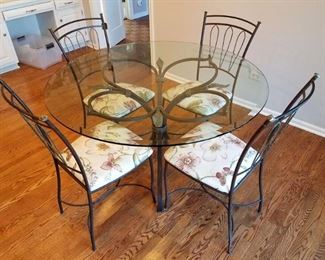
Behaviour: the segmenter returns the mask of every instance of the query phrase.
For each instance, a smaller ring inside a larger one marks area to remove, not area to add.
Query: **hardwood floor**
[[[91,249],[86,222],[87,216],[87,209],[64,206],[65,213],[60,215],[56,201],[56,180],[51,158],[46,150],[19,116],[0,97],[0,170],[1,174],[0,191],[0,259],[191,259],[325,259],[325,139],[292,127],[287,128],[274,146],[265,164],[265,204],[262,214],[258,216],[255,208],[241,208],[235,211],[235,244],[233,256],[228,256],[226,252],[226,212],[224,208],[204,194],[195,192],[179,193],[172,196],[172,205],[168,211],[158,214],[148,191],[132,187],[126,187],[119,190],[95,209],[95,229],[97,249],[94,253]],[[62,64],[58,64],[44,71],[25,66],[21,69],[1,76],[26,102],[36,114],[48,114],[44,104],[43,93],[47,80]],[[75,202],[85,200],[85,194],[69,177],[63,177],[63,199]],[[257,196],[256,176],[253,176],[235,198],[239,201]],[[195,185],[191,181],[170,168],[168,178],[171,186]],[[127,179],[148,183],[149,167],[145,165]],[[263,118],[259,117],[250,124],[242,128],[237,134],[246,140]],[[65,134],[72,140],[77,136],[60,126]]]
[[[134,20],[131,20],[125,19],[124,22],[126,34],[126,38],[125,42],[147,42],[150,40],[149,33],[149,16],[145,16]]]

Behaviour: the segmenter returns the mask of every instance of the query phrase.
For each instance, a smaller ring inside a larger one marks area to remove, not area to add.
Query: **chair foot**
[[[260,214],[262,212],[263,202],[260,202],[258,207],[257,212]]]
[[[57,179],[57,201],[59,208],[60,214],[63,214],[64,210],[63,209],[61,195],[61,179],[59,166],[55,158],[53,157],[56,173]]]
[[[94,233],[94,220],[93,205],[91,203],[93,202],[89,202],[89,212],[87,220],[87,224],[88,226],[89,232],[92,248],[93,251],[97,250],[96,249]]]
[[[156,204],[156,200],[155,195],[153,190],[151,190],[153,203]]]
[[[165,198],[164,209],[165,210],[167,210],[171,205],[168,194],[167,195]]]
[[[228,253],[230,256],[232,254],[233,250],[232,242],[228,242],[227,254]]]
[[[96,251],[96,246],[94,242],[92,240],[92,250],[95,251]]]
[[[92,248],[93,251],[97,250],[96,249],[96,247],[94,235],[93,225],[93,221],[92,217],[88,217],[88,226],[90,237]]]
[[[263,175],[262,176],[263,172],[263,159],[260,163],[259,172],[259,203],[257,211],[259,213],[261,212],[263,205],[264,196],[263,195],[263,177],[262,179]]]
[[[234,224],[233,215],[232,213],[233,207],[231,203],[231,198],[229,198],[229,202],[227,211],[228,225],[228,247],[227,251],[229,255],[230,254],[232,253],[232,245],[234,230]]]

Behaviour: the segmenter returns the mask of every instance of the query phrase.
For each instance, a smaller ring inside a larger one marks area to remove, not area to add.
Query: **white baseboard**
[[[318,135],[322,137],[325,137],[325,128],[322,128],[304,121],[299,119],[293,118],[290,123],[290,125],[296,127],[314,134]],[[276,116],[281,114],[281,113],[268,108],[264,108],[261,112],[261,114],[266,115],[271,115]]]
[[[322,128],[299,119],[293,118],[289,124],[293,126],[304,130],[322,137],[325,137],[325,128]],[[246,100],[239,98],[234,97],[234,100],[233,98],[234,103],[250,109],[254,109],[254,104]],[[185,83],[190,81],[182,77],[180,77],[171,73],[166,73],[165,77],[176,82],[181,83]],[[261,112],[262,115],[267,115],[265,116],[271,115],[276,116],[281,114],[281,113],[271,109],[265,107]]]
[[[189,82],[191,81],[187,79],[176,75],[172,73],[168,72],[165,75],[165,77],[171,80],[181,84],[184,83]]]
[[[15,70],[20,68],[18,64],[17,64],[18,62],[17,60],[17,63],[9,65],[10,66],[0,67],[0,74],[2,74],[10,71]]]

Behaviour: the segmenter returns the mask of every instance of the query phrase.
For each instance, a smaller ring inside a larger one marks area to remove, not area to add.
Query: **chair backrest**
[[[46,116],[36,117],[22,99],[2,80],[0,78],[1,93],[5,101],[18,112],[35,133],[40,139],[48,150],[54,159],[69,173],[72,171],[77,172],[81,174],[84,180],[84,184],[79,181],[73,174],[70,174],[73,178],[88,190],[90,190],[89,184],[82,164],[76,152],[64,135],[61,132]],[[62,142],[66,148],[69,155],[73,156],[78,167],[77,170],[69,167],[60,152],[57,146],[59,140]]]
[[[226,15],[209,15],[205,10],[204,14],[201,34],[200,43],[200,58],[202,54],[202,46],[207,44],[209,48],[208,51],[210,56],[214,57],[214,61],[218,63],[217,65],[219,69],[224,71],[234,78],[236,77],[239,70],[240,59],[245,57],[247,52],[259,26],[260,26],[261,22],[257,22],[256,24],[242,18]],[[206,68],[206,66],[202,66],[198,62],[197,75],[197,80],[199,80],[200,68]],[[219,51],[218,55],[215,54]],[[215,57],[218,56],[218,59]]]
[[[74,57],[88,52],[92,50],[107,48],[107,53],[109,49],[109,44],[107,32],[107,25],[105,22],[102,13],[99,18],[87,18],[79,19],[72,21],[66,23],[60,26],[55,29],[49,29],[51,34],[57,43],[62,52],[65,59],[68,63]]]
[[[252,172],[255,167],[259,165],[265,157],[269,150],[272,145],[281,132],[289,123],[301,106],[305,104],[309,100],[313,94],[315,89],[315,82],[319,75],[315,74],[303,87],[292,100],[285,109],[281,115],[266,120],[258,129],[253,135],[248,142],[243,151],[237,163],[234,173],[231,187],[231,191],[233,191],[236,182],[235,182],[238,175],[249,172]],[[242,163],[250,157],[249,153],[252,153],[252,147],[257,152],[255,156],[250,158],[251,165],[252,166],[243,171],[241,169]]]

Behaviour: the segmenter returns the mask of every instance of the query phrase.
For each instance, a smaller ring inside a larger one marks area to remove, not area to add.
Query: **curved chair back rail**
[[[74,148],[72,145],[56,126],[45,116],[38,117],[32,113],[32,112],[26,104],[4,81],[0,80],[1,93],[6,102],[18,112],[35,133],[41,140],[50,153],[53,159],[56,171],[57,181],[57,187],[58,191],[57,196],[58,203],[61,215],[63,212],[63,203],[71,206],[85,206],[89,207],[88,226],[93,251],[96,249],[94,233],[94,206],[102,201],[119,187],[130,185],[135,185],[150,190],[154,203],[155,201],[153,182],[153,163],[151,159],[151,152],[147,153],[139,163],[135,164],[128,168],[125,168],[122,174],[109,181],[101,183],[95,187],[91,187],[90,181],[87,176],[97,174],[91,165],[83,164],[84,160],[88,158],[79,157],[77,151],[82,151],[78,147]],[[84,188],[87,194],[87,203],[81,204],[75,204],[61,200],[61,178],[59,166],[75,180],[79,184]],[[150,169],[151,184],[150,188],[140,184],[132,183],[120,184],[121,179],[141,164],[149,158],[150,165]],[[92,194],[100,190],[105,190],[95,199],[92,198]],[[57,144],[61,141],[64,146],[61,148],[65,148],[63,151],[66,156],[61,153]],[[73,167],[66,162],[71,160],[72,157],[74,160]],[[101,142],[96,145],[106,145]],[[78,179],[79,174],[83,177]],[[75,141],[81,140],[80,138]],[[95,176],[98,177],[99,173]]]
[[[3,97],[8,104],[12,107],[17,110],[22,117],[40,139],[49,151],[55,161],[57,161],[60,165],[62,167],[67,170],[68,173],[85,189],[90,192],[90,188],[83,165],[81,162],[79,157],[74,149],[70,143],[57,127],[49,120],[47,116],[36,117],[29,108],[24,102],[5,82],[0,80],[1,88],[1,92]],[[76,162],[79,170],[73,169],[70,168],[61,154],[60,150],[57,146],[54,140],[54,136],[58,137],[67,148],[68,152],[72,155]],[[72,170],[81,174],[84,182],[83,183],[70,173],[71,169]],[[55,134],[52,138],[49,131]]]
[[[86,52],[92,49],[96,49],[107,48],[109,51],[109,44],[107,32],[107,25],[105,22],[102,14],[100,14],[100,17],[94,18],[87,18],[79,19],[72,21],[66,23],[54,29],[50,28],[49,30],[51,34],[55,40],[61,50],[64,57],[67,62],[70,62],[73,57],[73,54],[78,50],[79,53]],[[104,44],[101,44],[99,33],[103,34],[105,39]]]
[[[236,78],[241,62],[241,58],[245,58],[247,52],[259,26],[260,26],[261,22],[257,22],[256,24],[242,18],[226,15],[209,15],[205,10],[204,14],[200,42],[200,56],[201,58],[203,45],[208,44],[208,51],[210,56],[215,57],[216,50],[221,50],[221,52],[218,56],[218,67],[233,77]],[[199,81],[200,68],[204,68],[198,62],[197,79]]]
[[[233,79],[231,90],[232,95],[230,99],[230,103],[228,107],[228,111],[229,121],[232,122],[232,102],[238,77],[243,60],[258,29],[261,23],[259,20],[256,24],[245,19],[228,15],[210,15],[206,10],[204,13],[200,41],[199,57],[201,58],[204,44],[208,43],[208,55],[214,57],[220,71],[222,71]],[[196,80],[199,80],[201,70],[207,68],[207,66],[202,66],[200,62],[198,62]],[[221,52],[217,55],[214,55],[218,49]]]
[[[101,12],[100,17],[79,19],[68,22],[54,29],[50,28],[49,30],[59,47],[64,57],[73,76],[77,86],[81,101],[83,103],[84,95],[81,85],[82,81],[95,73],[101,72],[105,68],[112,70],[113,80],[115,83],[115,74],[113,66],[110,62],[109,43],[107,31],[108,26],[104,19],[103,15]],[[104,49],[106,60],[98,51],[98,55],[94,56],[85,54],[99,49]],[[86,127],[87,115],[87,109],[84,103],[82,107],[83,111],[83,117],[84,127]],[[89,66],[83,66],[81,62],[72,62],[77,57],[88,61],[84,63]],[[105,40],[102,44],[98,33],[103,33]]]
[[[303,87],[290,102],[281,115],[267,120],[262,124],[260,128],[256,131],[248,142],[241,155],[239,159],[236,167],[234,173],[230,193],[234,190],[237,176],[239,174],[241,174],[240,169],[241,164],[245,158],[250,148],[254,148],[257,152],[257,153],[253,161],[252,166],[247,170],[252,171],[259,164],[262,162],[272,145],[276,140],[278,136],[282,131],[290,122],[298,110],[310,99],[314,92],[315,88],[315,80],[320,76],[315,73],[314,75]]]
[[[257,22],[256,24],[242,18],[226,15],[209,15],[205,10],[203,18],[198,57],[196,76],[196,81],[200,82],[204,78],[205,74],[202,72],[212,68],[211,64],[203,64],[201,59],[205,57],[211,57],[213,62],[217,67],[219,72],[218,77],[215,82],[222,83],[230,87],[226,89],[229,93],[229,102],[223,112],[227,116],[230,123],[232,123],[232,104],[238,77],[247,52],[254,37],[261,23],[262,22]],[[208,96],[207,94],[200,99],[204,102]],[[195,111],[195,115],[204,116],[202,113]],[[184,109],[190,111],[186,106],[180,105]],[[215,110],[219,110],[221,108],[216,105]],[[225,82],[224,75],[226,80],[230,82]]]
[[[60,48],[68,64],[67,65],[68,70],[72,76],[78,90],[82,105],[83,119],[83,128],[87,128],[87,117],[91,115],[115,121],[125,121],[125,117],[134,112],[136,109],[130,109],[126,115],[120,116],[116,116],[109,110],[102,114],[101,107],[97,106],[95,110],[91,105],[93,100],[101,97],[109,99],[113,94],[121,94],[125,100],[132,102],[137,102],[143,106],[150,115],[148,100],[145,102],[133,93],[144,87],[133,84],[129,88],[133,90],[126,90],[116,84],[116,77],[114,67],[110,55],[110,49],[107,31],[108,28],[102,13],[98,18],[86,18],[73,21],[64,24],[55,29],[49,29],[53,37]],[[91,80],[91,76],[98,79],[97,75],[93,76],[97,72],[106,82],[99,83],[94,92],[85,95],[86,89],[94,87],[89,85],[85,79]],[[101,88],[108,91],[103,95],[97,95],[95,91]],[[129,121],[145,118],[146,115],[134,116],[130,117]],[[121,106],[120,100],[114,100],[111,105]],[[129,84],[129,83],[119,81],[120,85]],[[109,72],[111,80],[106,80]],[[100,33],[105,36],[100,38]],[[90,95],[89,103],[87,100]],[[107,92],[111,89],[110,93]]]
[[[261,211],[263,204],[263,187],[262,183],[263,169],[263,163],[272,145],[282,131],[289,123],[296,113],[313,95],[315,88],[315,82],[319,75],[315,73],[311,78],[288,104],[281,115],[267,119],[255,132],[244,146],[239,152],[238,161],[236,158],[227,169],[231,172],[231,165],[235,165],[230,177],[231,179],[230,187],[228,192],[213,187],[202,181],[205,175],[199,173],[197,178],[177,168],[173,163],[166,161],[165,168],[165,172],[168,164],[170,164],[200,184],[202,190],[218,201],[227,209],[228,217],[228,253],[231,253],[232,249],[232,245],[234,225],[232,216],[233,212],[233,207],[246,206],[251,206],[258,203],[258,212]],[[233,197],[236,191],[254,171],[259,166],[258,176],[259,196],[257,200],[251,202],[238,204],[233,202]],[[189,146],[187,153],[195,153],[194,148]],[[166,198],[168,198],[166,179],[166,174],[165,176],[165,186]],[[212,190],[225,197],[221,198],[210,191]],[[245,143],[236,137],[232,139],[243,144]],[[180,190],[185,190],[181,188],[171,192],[170,193]],[[222,136],[218,138],[225,138]]]

